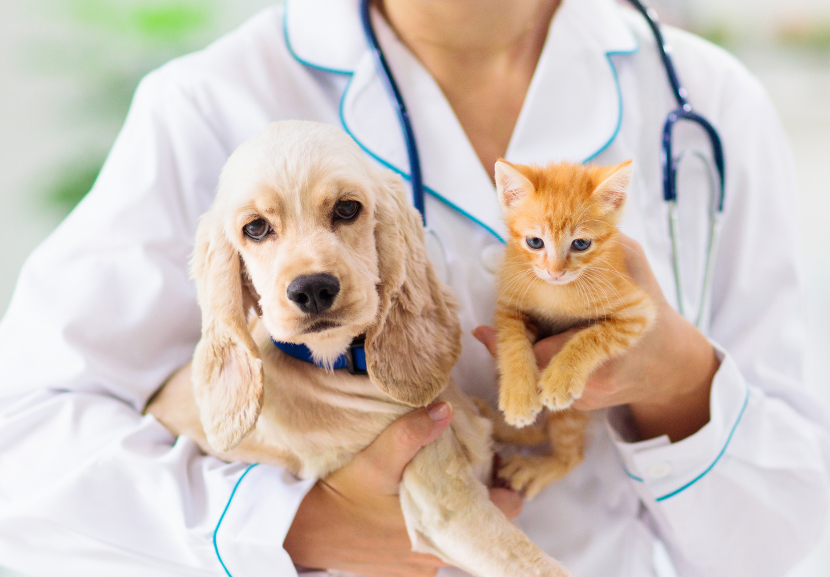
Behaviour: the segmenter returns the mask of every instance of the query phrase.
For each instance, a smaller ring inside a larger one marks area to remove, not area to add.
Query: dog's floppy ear
[[[375,236],[381,278],[379,289],[380,300],[378,321],[367,331],[365,345],[368,374],[378,387],[395,399],[413,406],[424,406],[434,399],[448,382],[450,372],[461,352],[460,329],[454,297],[437,278],[427,256],[423,228],[418,212],[407,202],[405,189],[399,177],[390,172],[385,177],[385,187],[379,191],[376,212],[377,222]]]
[[[195,351],[192,368],[194,391],[203,427],[210,445],[218,451],[227,451],[237,446],[257,422],[263,399],[263,369],[259,351],[247,327],[246,314],[251,306],[258,306],[258,299],[245,275],[240,255],[227,238],[219,215],[213,210],[203,216],[198,227],[191,269],[196,282],[198,298],[202,313],[202,337]]]

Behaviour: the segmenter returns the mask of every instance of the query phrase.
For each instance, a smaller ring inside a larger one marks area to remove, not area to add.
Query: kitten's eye
[[[243,227],[244,234],[249,238],[255,241],[262,241],[271,231],[271,226],[263,219],[259,218],[249,223]]]
[[[587,250],[591,246],[592,242],[590,239],[577,239],[572,242],[571,246],[573,250],[581,252]]]
[[[527,245],[532,249],[537,250],[541,249],[544,245],[544,241],[542,239],[535,237],[527,237],[526,240]]]
[[[360,203],[354,200],[341,200],[336,205],[334,209],[334,219],[339,220],[350,221],[356,218],[360,211],[361,205]]]

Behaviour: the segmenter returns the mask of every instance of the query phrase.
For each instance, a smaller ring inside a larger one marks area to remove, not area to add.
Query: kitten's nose
[[[311,314],[323,312],[331,307],[340,289],[340,284],[337,278],[327,273],[317,273],[317,274],[297,276],[287,288],[287,297],[296,304],[302,312]]]
[[[566,271],[565,270],[557,271],[552,271],[548,268],[548,272],[551,277],[552,280],[559,280],[564,276]]]

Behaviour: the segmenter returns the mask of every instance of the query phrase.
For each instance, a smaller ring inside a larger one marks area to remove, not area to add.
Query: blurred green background
[[[0,315],[6,310],[22,261],[88,191],[124,119],[134,89],[142,75],[171,58],[202,47],[274,1],[253,0],[0,0],[0,243]],[[728,0],[652,0],[664,21],[692,30],[734,52],[764,83],[778,108],[794,153],[799,180],[799,215],[808,284],[808,306],[811,318],[808,382],[826,401],[830,400],[830,228],[825,224],[830,210],[830,183],[826,168],[830,159],[830,0]],[[827,577],[830,573],[830,529],[819,548],[790,577]],[[0,577],[17,575],[0,568]],[[660,574],[671,575],[669,567]]]
[[[71,0],[61,5],[67,21],[78,33],[69,47],[64,40],[47,40],[32,46],[31,65],[43,73],[75,80],[80,90],[65,102],[69,115],[79,124],[96,125],[111,135],[123,119],[138,80],[150,69],[174,56],[198,48],[216,32],[219,11],[217,2],[194,0],[115,2],[108,0]],[[50,181],[44,183],[45,202],[61,212],[69,212],[92,186],[108,150],[109,138],[89,139],[56,167]]]

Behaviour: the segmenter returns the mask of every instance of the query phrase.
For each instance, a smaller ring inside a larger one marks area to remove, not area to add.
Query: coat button
[[[647,476],[652,479],[658,479],[663,478],[669,475],[673,470],[672,464],[668,462],[661,462],[657,463],[653,463],[647,467],[646,472]]]
[[[491,244],[484,248],[481,255],[482,262],[486,270],[495,274],[499,268],[504,254],[505,249],[504,245],[498,244]]]

